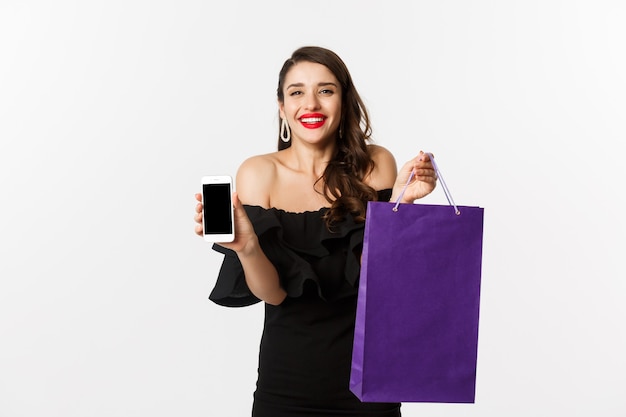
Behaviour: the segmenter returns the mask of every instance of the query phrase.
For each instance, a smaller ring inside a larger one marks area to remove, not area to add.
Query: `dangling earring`
[[[285,118],[282,118],[281,125],[281,129],[280,136],[282,141],[286,143],[290,141],[291,137],[290,136],[290,128]]]

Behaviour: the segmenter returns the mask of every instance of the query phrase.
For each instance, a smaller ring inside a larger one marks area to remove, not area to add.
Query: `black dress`
[[[253,417],[345,416],[400,417],[400,403],[362,403],[349,389],[349,383],[360,264],[364,225],[348,218],[330,232],[321,217],[327,209],[297,213],[251,206],[244,206],[253,224],[264,252],[276,267],[283,286],[289,295],[279,306],[265,305],[265,321],[260,347],[257,388],[254,394]],[[220,305],[231,306],[246,306],[260,301],[248,290],[241,265],[235,253],[215,244],[214,249],[225,255],[216,284],[209,298]],[[389,200],[390,190],[379,191],[379,199]]]

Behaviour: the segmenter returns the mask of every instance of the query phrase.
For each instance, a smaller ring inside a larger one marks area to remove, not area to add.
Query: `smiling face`
[[[324,144],[335,139],[340,125],[342,96],[340,83],[331,71],[325,65],[309,62],[299,62],[292,67],[286,75],[284,83],[284,101],[279,103],[280,114],[281,118],[286,118],[291,130],[292,141],[297,140],[313,144]]]

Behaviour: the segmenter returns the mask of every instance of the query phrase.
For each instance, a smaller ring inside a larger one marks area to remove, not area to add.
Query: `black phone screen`
[[[231,190],[230,184],[219,183],[217,184],[203,184],[204,227],[204,234],[229,234],[233,232],[232,228],[231,207]]]

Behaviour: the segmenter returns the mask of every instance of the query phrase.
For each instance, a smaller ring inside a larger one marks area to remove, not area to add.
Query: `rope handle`
[[[455,203],[442,175],[435,161],[434,155],[431,153],[425,153],[428,155],[435,170],[436,176],[440,182],[449,205],[453,206],[456,215],[460,215],[460,211]],[[395,212],[397,212],[401,200],[408,186],[412,180],[415,174],[414,170],[412,170],[409,177],[400,194],[392,210]]]

